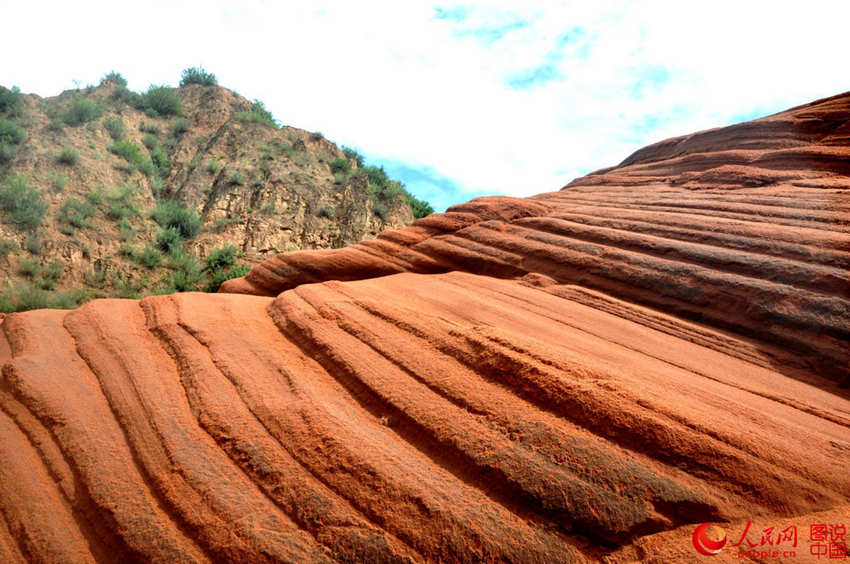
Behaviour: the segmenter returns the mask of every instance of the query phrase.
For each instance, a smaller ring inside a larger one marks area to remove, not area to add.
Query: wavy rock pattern
[[[9,315],[0,326],[0,562],[347,562],[479,562],[684,561],[696,555],[689,543],[694,522],[725,522],[730,530],[751,518],[804,525],[813,513],[850,519],[850,394],[839,386],[848,376],[850,228],[850,95],[843,95],[749,123],[668,141],[640,150],[620,166],[580,178],[562,191],[526,199],[484,197],[346,249],[278,255],[217,295],[183,294],[132,300],[98,300],[74,311],[40,311]]]

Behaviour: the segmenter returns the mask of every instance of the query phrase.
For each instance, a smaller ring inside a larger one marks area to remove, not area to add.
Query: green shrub
[[[103,121],[103,125],[106,130],[112,139],[116,141],[123,139],[126,132],[126,128],[124,122],[119,118],[105,118]]]
[[[215,272],[205,288],[205,291],[210,292],[216,292],[224,281],[240,277],[245,277],[251,269],[246,265],[237,265],[227,270],[219,270]]]
[[[134,246],[128,242],[123,242],[119,249],[119,254],[122,256],[131,260],[134,260],[136,255],[136,250]]]
[[[44,266],[40,273],[40,278],[38,282],[41,288],[45,290],[53,290],[61,276],[63,270],[63,266],[61,262],[55,261]]]
[[[47,307],[58,309],[72,309],[89,300],[92,296],[90,291],[86,289],[72,289],[66,292],[55,292],[52,296],[52,303]]]
[[[19,116],[22,110],[22,96],[18,87],[14,86],[10,89],[0,86],[0,113],[11,117],[15,117]]]
[[[145,156],[137,145],[127,141],[115,141],[108,146],[109,151],[125,159],[131,165],[140,171],[146,176],[150,177],[156,173],[156,168],[151,159]]]
[[[183,253],[177,253],[170,258],[170,265],[174,270],[170,277],[170,285],[177,291],[191,291],[196,290],[201,277],[201,268],[196,258],[190,255]]]
[[[221,163],[215,159],[211,159],[207,161],[205,167],[207,172],[212,175],[216,174],[221,167]]]
[[[235,118],[242,121],[251,121],[265,124],[275,128],[279,127],[278,123],[271,112],[267,110],[262,102],[258,100],[254,100],[252,103],[252,107],[250,112],[239,112],[234,115]]]
[[[103,285],[106,279],[107,271],[104,267],[95,265],[90,272],[84,273],[84,278],[85,284],[89,286],[93,286],[97,287]]]
[[[10,253],[18,254],[17,253],[20,247],[16,242],[9,240],[3,240],[0,244],[0,258],[7,258]]]
[[[57,157],[57,161],[62,164],[68,166],[72,166],[76,164],[79,160],[79,153],[73,149],[73,147],[65,145],[62,150]]]
[[[156,199],[160,198],[163,192],[165,186],[165,182],[162,178],[154,176],[149,178],[149,185],[153,194]]]
[[[231,245],[212,250],[206,259],[206,269],[211,272],[221,270],[234,264],[236,260],[237,248]]]
[[[19,229],[26,230],[32,230],[41,225],[48,206],[43,200],[37,189],[29,185],[23,176],[14,176],[7,179],[0,187],[0,208],[3,212],[3,222],[14,226]]]
[[[389,184],[390,180],[383,167],[370,166],[366,166],[361,169],[363,174],[367,176],[369,183],[380,189],[384,188]]]
[[[156,174],[156,168],[152,161],[148,158],[144,158],[137,166],[138,170],[147,177],[150,177]]]
[[[137,281],[130,278],[127,278],[122,275],[115,275],[112,281],[114,289],[110,297],[126,299],[138,299],[140,296],[140,290],[147,284],[146,279],[143,278]]]
[[[41,239],[39,234],[36,232],[32,232],[27,235],[27,238],[25,244],[27,251],[34,255],[39,255],[42,249]]]
[[[434,213],[433,207],[426,201],[420,200],[411,194],[407,193],[408,201],[413,212],[414,217],[418,219],[422,218]]]
[[[62,263],[57,261],[44,265],[33,259],[24,258],[19,265],[19,273],[36,283],[41,289],[50,290],[54,289],[61,276],[63,268]]]
[[[55,192],[62,192],[66,186],[68,182],[68,178],[65,174],[57,172],[51,172],[49,175],[49,179],[53,188]]]
[[[6,143],[12,145],[19,145],[25,138],[25,134],[23,130],[14,123],[1,117],[0,119],[0,143]]]
[[[175,139],[179,139],[185,132],[189,130],[191,124],[188,119],[182,118],[176,118],[172,123],[169,130],[170,135]]]
[[[79,200],[72,198],[68,198],[62,205],[57,216],[59,220],[68,224],[76,228],[86,228],[91,226],[88,220],[95,213],[96,209],[92,203],[86,200]]]
[[[125,86],[118,85],[110,95],[110,99],[115,105],[126,104],[137,109],[144,110],[144,99],[142,95],[136,92],[130,90]]]
[[[193,238],[199,234],[201,229],[201,222],[197,215],[192,211],[185,208],[178,202],[174,200],[164,200],[159,202],[152,213],[152,217],[162,228],[167,229],[172,228],[176,229],[180,237],[185,239],[189,239]]]
[[[27,258],[23,258],[18,267],[18,273],[28,278],[33,278],[40,272],[41,268],[39,261],[33,259]]]
[[[66,125],[76,127],[96,119],[100,116],[101,112],[100,108],[93,102],[79,95],[75,95],[72,99],[63,115],[63,120]]]
[[[159,146],[159,142],[158,138],[154,135],[150,134],[145,134],[142,140],[143,145],[150,151]]]
[[[139,127],[139,130],[144,133],[155,135],[161,135],[161,129],[160,125],[153,122],[142,122]]]
[[[211,85],[217,85],[217,81],[215,75],[205,71],[202,66],[184,69],[181,76],[180,87],[183,87],[190,84]]]
[[[341,173],[342,174],[347,174],[351,171],[351,166],[350,162],[346,159],[341,158],[337,158],[330,163],[330,168],[332,173],[335,174]]]
[[[132,164],[136,164],[142,160],[143,156],[139,147],[133,143],[128,141],[115,141],[106,148],[112,153],[123,158]]]
[[[233,171],[228,178],[228,183],[231,185],[244,185],[244,178],[243,174],[239,171]]]
[[[14,288],[15,300],[14,310],[19,312],[40,309],[48,308],[50,304],[49,296],[46,292],[38,287],[34,284],[28,284]]]
[[[138,254],[134,258],[139,264],[149,269],[154,269],[160,266],[162,262],[162,256],[156,247],[149,245],[145,247],[144,251]]]
[[[106,83],[111,83],[116,85],[120,87],[126,88],[128,84],[126,79],[119,73],[115,71],[109,71],[101,80],[100,84],[103,85]]]
[[[104,193],[101,187],[97,189],[91,191],[84,196],[87,202],[96,207],[100,207],[103,203],[104,197]]]
[[[17,146],[25,139],[25,134],[22,129],[12,122],[0,117],[0,165],[10,161],[17,151]]]
[[[318,216],[323,217],[328,219],[332,219],[335,217],[335,213],[334,208],[329,205],[326,205],[319,209]]]
[[[126,174],[132,174],[136,171],[136,167],[126,162],[122,161],[117,163],[113,164],[113,168],[117,170]]]
[[[106,216],[110,219],[119,222],[119,229],[122,221],[128,225],[127,219],[138,215],[138,209],[134,200],[135,190],[133,187],[128,185],[120,189],[114,189],[106,194],[105,200],[106,202]]]
[[[179,115],[182,111],[179,97],[173,88],[166,86],[151,85],[148,89],[142,96],[143,109],[151,115],[150,110],[154,116],[160,116]]]
[[[342,151],[346,158],[352,160],[356,162],[357,166],[362,168],[364,165],[364,156],[355,149],[349,147],[343,146]]]
[[[119,230],[119,236],[122,242],[128,242],[135,238],[135,230],[126,218],[117,221],[116,225]]]
[[[13,158],[17,151],[17,146],[10,144],[6,142],[0,141],[0,164],[4,164],[10,162],[12,158]]]
[[[151,152],[151,160],[159,175],[163,177],[167,175],[170,167],[169,160],[165,149],[161,146],[156,146]]]

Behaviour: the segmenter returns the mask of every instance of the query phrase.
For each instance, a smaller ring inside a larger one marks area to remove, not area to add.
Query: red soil
[[[72,312],[39,311],[7,316],[0,327],[0,561],[292,561],[444,562],[701,561],[690,540],[696,523],[719,522],[735,542],[750,518],[760,527],[799,525],[802,562],[810,522],[850,523],[850,393],[846,390],[850,368],[850,95],[842,95],[752,122],[662,142],[638,151],[619,166],[582,177],[561,191],[527,199],[481,198],[343,250],[281,254],[224,286],[225,295],[186,294],[131,300],[99,300]],[[737,549],[728,547],[712,561],[736,561]]]

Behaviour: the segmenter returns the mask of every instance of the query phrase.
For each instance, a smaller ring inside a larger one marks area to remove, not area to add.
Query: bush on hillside
[[[181,76],[180,87],[183,87],[190,84],[211,85],[217,85],[217,80],[215,75],[206,71],[202,66],[184,69]]]
[[[135,188],[129,184],[119,189],[113,188],[105,194],[106,214],[107,218],[119,222],[119,229],[126,224],[126,220],[138,215],[139,211],[135,199]]]
[[[186,132],[190,129],[190,121],[184,118],[176,118],[171,124],[169,129],[169,133],[173,138],[178,139]]]
[[[193,238],[199,234],[201,230],[201,222],[197,215],[192,211],[181,206],[180,203],[174,200],[161,200],[152,213],[152,218],[164,229],[176,229],[180,237],[184,239],[189,239]]]
[[[110,118],[112,117],[103,119],[103,125],[106,130],[112,139],[116,141],[123,139],[126,132],[126,128],[124,122],[119,118]]]
[[[72,127],[79,126],[96,119],[101,115],[101,110],[97,104],[79,95],[75,95],[68,105],[62,117],[65,124]]]
[[[330,169],[333,174],[347,174],[351,171],[351,166],[350,162],[346,159],[342,158],[337,158],[330,163]]]
[[[132,165],[141,168],[147,160],[139,147],[133,143],[128,141],[115,141],[106,148],[112,153],[122,158]]]
[[[72,198],[68,198],[62,205],[57,216],[59,220],[68,224],[76,228],[83,228],[90,227],[89,218],[95,213],[96,209],[94,205],[89,200],[79,200]]]
[[[415,218],[422,218],[434,213],[434,209],[428,202],[417,198],[411,194],[407,193],[407,197]]]
[[[0,187],[0,208],[3,212],[3,222],[12,225],[22,230],[33,230],[41,224],[48,206],[43,200],[37,189],[29,185],[23,176],[14,176],[7,179]]]
[[[10,161],[17,151],[17,146],[25,139],[25,134],[22,129],[12,122],[0,117],[0,165]]]
[[[152,122],[142,122],[139,126],[139,130],[144,133],[147,133],[155,136],[161,134],[161,128],[158,123]]]
[[[258,100],[253,100],[251,112],[239,112],[234,115],[235,118],[242,121],[250,121],[264,124],[276,128],[280,126],[270,111],[266,109],[262,101]]]
[[[176,253],[171,256],[169,266],[174,269],[170,277],[170,284],[173,289],[180,292],[197,290],[198,284],[201,278],[202,271],[200,265],[194,256],[183,253]]]
[[[220,270],[215,272],[205,288],[205,291],[210,292],[217,292],[224,281],[239,277],[243,277],[247,275],[250,269],[247,265],[241,264],[240,265],[236,265],[226,270]]]
[[[167,176],[170,166],[168,156],[164,148],[158,145],[151,150],[151,160],[157,172],[161,176]]]
[[[61,164],[68,166],[72,166],[76,164],[79,160],[79,153],[70,146],[65,145],[57,157],[57,161]]]
[[[232,265],[235,263],[237,251],[236,247],[231,245],[212,250],[206,259],[206,270],[213,272],[223,269]]]
[[[350,159],[355,161],[358,167],[362,168],[364,165],[364,157],[357,150],[350,147],[343,146],[342,151],[346,158]]]
[[[10,89],[0,86],[0,113],[9,117],[15,117],[19,116],[22,110],[22,95],[19,88],[14,86]]]
[[[115,71],[109,71],[101,80],[101,85],[107,83],[111,83],[116,85],[120,87],[126,88],[128,84],[126,79],[119,73]]]
[[[182,109],[180,100],[174,88],[163,86],[151,85],[148,89],[142,96],[143,109],[150,115],[161,116],[180,115]]]
[[[149,245],[148,244],[142,252],[134,256],[134,260],[143,266],[149,269],[154,269],[160,266],[162,262],[162,256],[155,246]]]
[[[170,254],[174,254],[182,251],[182,244],[183,240],[178,230],[172,226],[168,228],[160,228],[157,232],[156,244],[157,248],[163,252]]]
[[[25,138],[25,133],[21,128],[11,121],[1,118],[0,119],[0,142],[16,145],[20,144]]]

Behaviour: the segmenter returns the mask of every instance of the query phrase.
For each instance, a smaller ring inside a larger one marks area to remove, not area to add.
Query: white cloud
[[[457,5],[419,2],[151,2],[118,9],[118,2],[19,2],[4,8],[4,43],[13,55],[0,62],[0,82],[48,96],[73,86],[72,79],[93,82],[113,67],[127,76],[133,88],[144,89],[150,82],[176,84],[181,68],[201,63],[219,76],[219,82],[251,98],[261,98],[282,122],[320,132],[337,142],[359,146],[366,154],[433,169],[466,191],[525,195],[557,189],[577,174],[617,163],[639,146],[670,136],[728,123],[745,114],[775,111],[850,88],[846,41],[850,4],[843,1],[795,3],[769,2],[630,2],[558,3],[543,0],[522,3],[486,2],[453,11]],[[511,77],[528,77],[544,66],[545,84],[520,90],[509,87]],[[461,20],[435,18],[437,6],[467,16]],[[566,33],[577,30],[570,41],[558,43]]]

